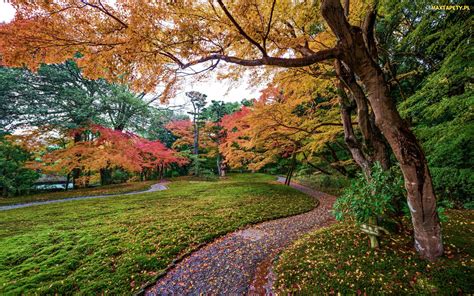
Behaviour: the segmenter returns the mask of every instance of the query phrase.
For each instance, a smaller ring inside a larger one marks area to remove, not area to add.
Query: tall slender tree
[[[189,91],[191,92],[186,92],[186,96],[190,98],[190,101],[192,105],[193,111],[187,112],[192,116],[193,128],[194,141],[193,146],[193,154],[198,155],[199,153],[199,131],[201,123],[202,117],[201,119],[202,110],[206,104],[207,95],[194,91]]]

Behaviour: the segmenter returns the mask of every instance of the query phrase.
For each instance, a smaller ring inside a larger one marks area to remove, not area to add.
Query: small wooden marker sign
[[[370,235],[380,236],[379,226],[375,226],[364,224],[362,224],[361,227],[362,232],[366,233]]]

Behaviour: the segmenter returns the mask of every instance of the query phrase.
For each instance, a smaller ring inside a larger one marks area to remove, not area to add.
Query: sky
[[[240,101],[243,99],[259,98],[260,94],[259,90],[264,86],[253,86],[248,83],[246,78],[238,82],[240,83],[232,83],[217,80],[214,75],[211,74],[209,80],[196,82],[191,79],[187,79],[182,90],[175,98],[170,100],[169,105],[174,106],[186,104],[188,101],[184,93],[192,90],[207,94],[209,103],[212,100],[221,100],[227,102],[233,102]],[[5,0],[0,0],[0,22],[10,22],[13,18],[16,10]]]

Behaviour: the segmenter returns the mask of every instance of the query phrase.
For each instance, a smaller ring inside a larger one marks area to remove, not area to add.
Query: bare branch
[[[330,48],[332,49],[318,51],[313,54],[300,58],[290,58],[268,57],[268,56],[257,59],[244,59],[233,56],[229,56],[221,54],[213,54],[181,65],[182,69],[198,64],[213,60],[222,60],[226,62],[246,66],[264,66],[262,65],[285,67],[285,68],[302,67],[311,65],[320,62],[331,59],[336,58],[341,54],[339,48]]]
[[[274,0],[272,4],[270,15],[267,28],[265,35],[263,39],[263,47],[266,52],[266,42],[267,40],[271,29],[271,25],[274,11],[276,3],[276,0]]]
[[[128,25],[113,14],[107,10],[101,2],[100,0],[99,3],[100,6],[91,3],[86,0],[81,0],[82,3],[88,6],[95,8],[112,18],[119,23],[125,28],[128,28]]]

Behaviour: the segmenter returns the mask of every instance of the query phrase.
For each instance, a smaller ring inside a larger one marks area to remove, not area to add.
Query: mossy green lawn
[[[143,194],[44,205],[0,212],[0,294],[70,294],[74,293],[89,294],[130,294],[165,268],[179,255],[189,252],[198,245],[251,223],[291,215],[312,209],[314,203],[311,198],[291,188],[271,183],[274,177],[258,174],[234,175],[219,182],[179,181],[169,184],[169,190]]]
[[[0,206],[3,206],[17,204],[32,202],[36,202],[61,199],[84,196],[112,195],[116,194],[120,194],[137,191],[144,191],[150,188],[151,185],[157,183],[157,181],[145,181],[143,182],[134,182],[117,184],[88,188],[83,188],[66,191],[47,192],[28,195],[4,198],[5,197],[0,197]]]
[[[281,255],[275,267],[278,278],[275,287],[281,294],[322,295],[330,294],[369,295],[389,294],[402,295],[445,295],[468,294],[474,292],[474,222],[474,211],[464,210],[450,210],[448,214],[449,220],[443,224],[443,235],[445,246],[445,256],[433,263],[420,259],[413,248],[411,233],[394,234],[389,238],[385,237],[379,250],[370,250],[367,237],[354,226],[348,223],[339,223],[315,232],[303,237]]]

